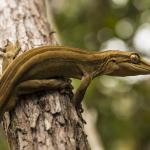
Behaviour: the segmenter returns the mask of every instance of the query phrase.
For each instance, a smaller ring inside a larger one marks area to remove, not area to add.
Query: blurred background
[[[109,49],[117,49],[126,51],[130,50],[137,51],[146,57],[150,57],[150,0],[50,0],[51,2],[53,16],[60,36],[63,45],[91,50],[97,50],[97,51]],[[123,78],[105,76],[101,76],[93,81],[87,92],[84,100],[86,106],[92,113],[95,124],[99,137],[102,141],[105,150],[150,150],[150,76],[127,77]],[[0,140],[1,150],[6,147],[2,141],[3,137]],[[78,86],[78,81],[74,81],[75,86]]]
[[[51,0],[52,10],[55,22],[58,29],[58,34],[60,35],[63,45],[91,50],[96,50],[117,49],[126,51],[130,50],[137,51],[146,57],[150,57],[150,0],[73,0]],[[96,128],[100,138],[101,138],[103,145],[106,150],[150,150],[150,76],[142,76],[121,78],[105,76],[101,76],[94,81],[87,92],[84,100],[87,108],[92,112]],[[77,85],[77,81],[75,81],[75,85]]]

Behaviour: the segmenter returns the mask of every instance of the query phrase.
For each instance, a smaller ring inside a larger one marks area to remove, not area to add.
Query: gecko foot
[[[76,109],[79,113],[83,113],[84,111],[84,110],[81,103],[80,104],[76,104]]]
[[[63,94],[69,95],[69,96],[72,100],[73,94],[72,89],[73,91],[73,86],[71,84],[71,80],[69,79],[62,79],[65,81],[63,85],[62,85],[60,89],[60,93]]]

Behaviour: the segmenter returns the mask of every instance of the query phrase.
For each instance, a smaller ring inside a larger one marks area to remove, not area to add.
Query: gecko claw
[[[76,108],[77,112],[82,113],[84,112],[84,110],[81,103],[79,104],[74,105],[76,106]]]

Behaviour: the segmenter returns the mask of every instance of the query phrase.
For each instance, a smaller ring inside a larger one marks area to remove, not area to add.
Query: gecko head
[[[107,75],[116,76],[128,76],[143,75],[150,74],[150,63],[142,58],[138,53],[132,52],[114,51],[107,51],[105,57],[106,55],[107,59],[103,59],[107,61],[105,63],[104,61],[103,74]]]

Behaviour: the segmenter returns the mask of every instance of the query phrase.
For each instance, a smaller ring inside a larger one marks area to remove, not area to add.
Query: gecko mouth
[[[109,75],[116,76],[131,76],[142,75],[146,75],[150,74],[150,66],[149,64],[144,62],[140,62],[139,64],[135,64],[126,62],[123,62],[118,64],[118,69],[109,74]]]
[[[144,62],[141,62],[138,64],[124,63],[120,64],[121,71],[124,73],[126,73],[124,74],[130,76],[137,75],[143,75],[150,74],[150,65]]]

